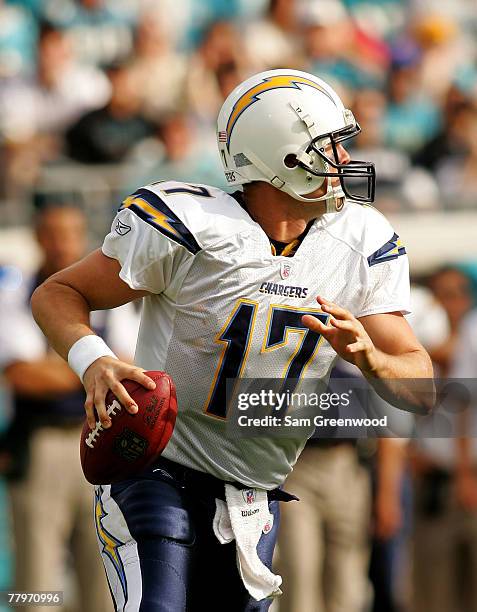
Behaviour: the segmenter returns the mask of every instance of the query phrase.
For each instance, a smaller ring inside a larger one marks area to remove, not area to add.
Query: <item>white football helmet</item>
[[[218,146],[227,181],[232,185],[239,185],[255,181],[264,181],[287,193],[297,200],[308,202],[326,201],[328,212],[341,210],[345,197],[361,202],[373,202],[375,190],[375,169],[373,163],[353,160],[345,164],[341,163],[338,155],[337,144],[358,134],[361,130],[351,111],[345,109],[339,97],[329,85],[313,75],[295,70],[280,69],[261,72],[248,79],[235,88],[224,102],[218,117]],[[346,179],[353,179],[366,184],[366,194],[350,192]],[[327,180],[325,195],[314,198],[303,197],[319,188]],[[333,187],[331,179],[339,177],[339,184]]]

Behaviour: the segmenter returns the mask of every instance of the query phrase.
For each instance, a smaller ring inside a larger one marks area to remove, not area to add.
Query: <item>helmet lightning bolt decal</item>
[[[306,85],[316,89],[327,96],[330,100],[334,102],[332,96],[321,85],[310,79],[297,75],[278,75],[263,79],[263,82],[256,85],[247,91],[238,99],[233,108],[227,123],[226,129],[227,137],[227,149],[229,149],[231,136],[234,127],[238,119],[244,111],[256,102],[260,100],[260,95],[267,91],[275,89],[287,88],[300,89],[299,85]]]

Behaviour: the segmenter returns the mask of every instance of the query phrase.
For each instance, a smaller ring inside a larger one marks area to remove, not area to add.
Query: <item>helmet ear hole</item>
[[[292,169],[297,167],[298,165],[298,161],[296,155],[292,153],[290,153],[285,156],[283,162],[287,168]]]

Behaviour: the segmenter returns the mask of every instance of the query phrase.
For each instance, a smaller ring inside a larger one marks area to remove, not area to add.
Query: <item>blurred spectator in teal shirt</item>
[[[417,45],[410,39],[396,41],[392,50],[392,62],[388,85],[389,102],[385,119],[385,140],[387,144],[411,154],[435,136],[441,126],[441,114],[439,109],[429,96],[420,89],[420,62],[421,54]]]
[[[0,2],[0,79],[16,76],[18,75],[23,76],[33,74],[36,61],[35,57],[37,34],[37,24],[29,12],[20,6],[11,6]]]

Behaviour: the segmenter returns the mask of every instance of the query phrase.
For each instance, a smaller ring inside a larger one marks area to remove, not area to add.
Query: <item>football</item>
[[[168,374],[160,371],[149,371],[145,373],[156,382],[155,390],[149,390],[133,380],[123,380],[122,383],[139,408],[136,414],[129,413],[110,390],[106,397],[105,404],[112,423],[106,430],[98,420],[92,431],[85,420],[80,441],[80,453],[82,469],[87,480],[92,484],[107,484],[132,477],[148,467],[165,448],[173,432],[177,411],[177,401],[174,383]]]

